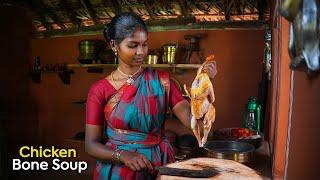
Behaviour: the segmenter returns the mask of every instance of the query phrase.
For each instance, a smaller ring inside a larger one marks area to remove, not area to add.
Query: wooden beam
[[[256,21],[241,21],[243,22],[237,21],[224,21],[222,22],[204,22],[194,23],[190,25],[184,24],[186,25],[177,25],[159,26],[155,26],[157,25],[150,26],[150,32],[168,31],[173,30],[243,30],[256,29],[254,30],[261,29],[268,29],[268,25],[264,23]]]
[[[47,6],[46,11],[47,11],[49,16],[63,29],[64,29],[66,28],[63,22],[55,12],[52,8],[48,7]]]
[[[223,4],[221,8],[220,5],[221,4],[222,4],[221,0],[213,0],[212,3],[216,9],[217,8],[219,10],[218,14],[222,13],[223,11],[224,13]]]
[[[121,13],[121,7],[118,1],[116,0],[111,0],[113,7],[116,13],[117,14]]]
[[[196,21],[195,17],[189,17],[185,18],[180,18],[164,19],[160,19],[149,21],[151,20],[146,21],[146,24],[149,26],[154,26],[152,25],[160,26],[177,25],[186,25],[192,23],[196,23]]]
[[[265,0],[258,0],[257,5],[258,7],[259,21],[264,21],[264,14],[265,4]]]
[[[290,110],[293,106],[290,106],[290,98],[292,85],[293,81],[292,77],[292,73],[295,73],[287,66],[290,62],[290,58],[287,52],[288,50],[288,38],[289,22],[277,15],[278,21],[280,24],[279,28],[274,30],[274,34],[277,36],[272,36],[276,39],[272,45],[276,44],[275,48],[278,49],[273,49],[275,53],[275,58],[272,58],[273,64],[272,87],[271,108],[272,112],[271,122],[273,125],[273,133],[269,135],[274,135],[273,139],[272,152],[273,156],[272,165],[272,177],[275,179],[286,179],[285,176],[287,158],[286,153],[288,146],[288,134],[290,119]],[[278,1],[278,6],[280,3]]]
[[[40,8],[37,7],[37,2],[34,0],[30,0],[32,1],[27,1],[27,5],[30,9],[32,11],[38,16],[39,16],[39,19],[41,23],[45,26],[46,30],[52,30],[52,28],[50,24],[51,23],[48,23],[45,17],[45,14],[44,9]]]
[[[90,1],[88,0],[79,0],[84,9],[88,12],[94,23],[94,24],[98,24],[98,19],[96,13],[96,12],[92,6]]]
[[[112,6],[112,5],[110,1],[111,0],[103,0],[101,1],[104,6],[104,7],[108,7]]]
[[[152,10],[152,6],[150,5],[148,0],[144,0],[144,5],[145,3],[146,9],[147,11],[150,16],[150,19],[155,19],[155,15],[153,11]]]
[[[234,29],[241,30],[247,30],[252,29],[256,30],[261,29],[267,29],[269,28],[268,24],[263,23],[258,21],[250,21],[240,22],[236,21],[230,22],[225,21],[221,22],[212,22],[190,23],[187,19],[184,23],[178,24],[171,22],[166,21],[168,23],[162,22],[167,25],[155,24],[148,24],[148,32],[173,31],[178,30],[182,31],[187,30],[236,30]],[[43,32],[38,32],[38,38],[49,37],[61,37],[70,36],[93,35],[102,35],[103,24],[93,25],[95,26],[83,27],[80,32],[79,29],[73,28],[69,30],[65,31],[58,30],[54,30]]]
[[[225,19],[226,21],[230,21],[231,14],[231,10],[233,5],[233,0],[226,0],[225,9]]]
[[[185,17],[189,17],[190,15],[188,7],[189,6],[185,3],[187,2],[183,0],[179,0],[178,2],[181,8],[183,16]]]
[[[243,6],[242,3],[244,1],[240,0],[237,0],[233,3],[235,3],[235,6],[238,13],[238,15],[242,15],[243,14],[243,10],[240,8]]]
[[[109,9],[113,9],[113,13],[116,14],[116,11],[111,1],[109,0],[102,0],[103,5],[104,7]],[[112,17],[111,16],[109,12],[108,13],[107,11],[108,16]]]
[[[250,13],[254,13],[255,5],[254,5],[250,2],[252,1],[246,0],[247,4],[246,2],[247,7],[250,11]],[[255,1],[254,0],[254,2],[255,2]]]
[[[59,5],[62,10],[64,10],[65,14],[66,12],[69,17],[73,25],[74,25],[78,28],[81,27],[81,20],[75,17],[77,17],[77,14],[72,7],[71,8],[69,4],[67,4],[67,1],[63,0],[59,0]]]
[[[43,24],[46,29],[46,31],[49,30],[49,31],[53,29],[52,28],[51,25],[47,22],[45,16],[41,15],[39,15],[39,18],[41,19],[39,19],[42,24]]]
[[[65,26],[63,22],[58,16],[55,12],[52,7],[48,7],[43,1],[39,0],[33,0],[31,1],[35,4],[33,4],[41,13],[46,14],[51,17],[53,21],[57,24],[63,29],[65,29]]]

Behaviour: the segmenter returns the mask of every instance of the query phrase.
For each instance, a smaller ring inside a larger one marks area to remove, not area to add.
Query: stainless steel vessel
[[[162,58],[164,64],[174,64],[175,62],[176,55],[177,53],[178,45],[176,44],[167,44],[163,45],[163,52],[164,50]]]
[[[253,154],[254,149],[255,150],[254,146],[248,143],[241,142],[235,141],[209,141],[203,146],[206,151],[208,157],[210,157],[222,159],[226,159],[233,160],[238,162],[243,163],[249,162],[252,158]]]
[[[158,64],[159,63],[158,60],[159,57],[156,55],[150,54],[146,57],[145,64]]]

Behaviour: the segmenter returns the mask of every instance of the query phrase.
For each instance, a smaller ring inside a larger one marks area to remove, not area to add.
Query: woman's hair
[[[136,30],[140,28],[141,29],[147,32],[148,32],[147,29],[146,25],[142,19],[137,15],[131,12],[127,12],[116,15],[114,18],[113,16],[112,20],[109,23],[105,25],[103,32],[104,38],[109,44],[111,40],[113,40],[118,44],[119,44],[123,41],[122,40],[133,35]]]

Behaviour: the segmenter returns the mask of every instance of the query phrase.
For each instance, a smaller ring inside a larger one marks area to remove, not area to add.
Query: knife
[[[184,177],[201,178],[207,178],[215,176],[219,174],[219,171],[214,168],[205,168],[201,170],[182,169],[178,168],[166,167],[154,167],[154,169],[159,171],[158,175],[162,175],[177,176]]]

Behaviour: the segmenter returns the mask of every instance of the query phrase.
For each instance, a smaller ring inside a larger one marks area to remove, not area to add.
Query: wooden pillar
[[[289,67],[290,58],[288,52],[288,37],[289,23],[276,12],[276,10],[273,10],[274,13],[272,34],[273,40],[272,44],[273,48],[273,72],[272,76],[271,109],[270,137],[269,136],[272,156],[272,175],[274,179],[283,179],[284,177],[286,162],[287,140],[288,128],[290,105],[291,74],[292,73]],[[278,5],[281,3],[277,0]]]

